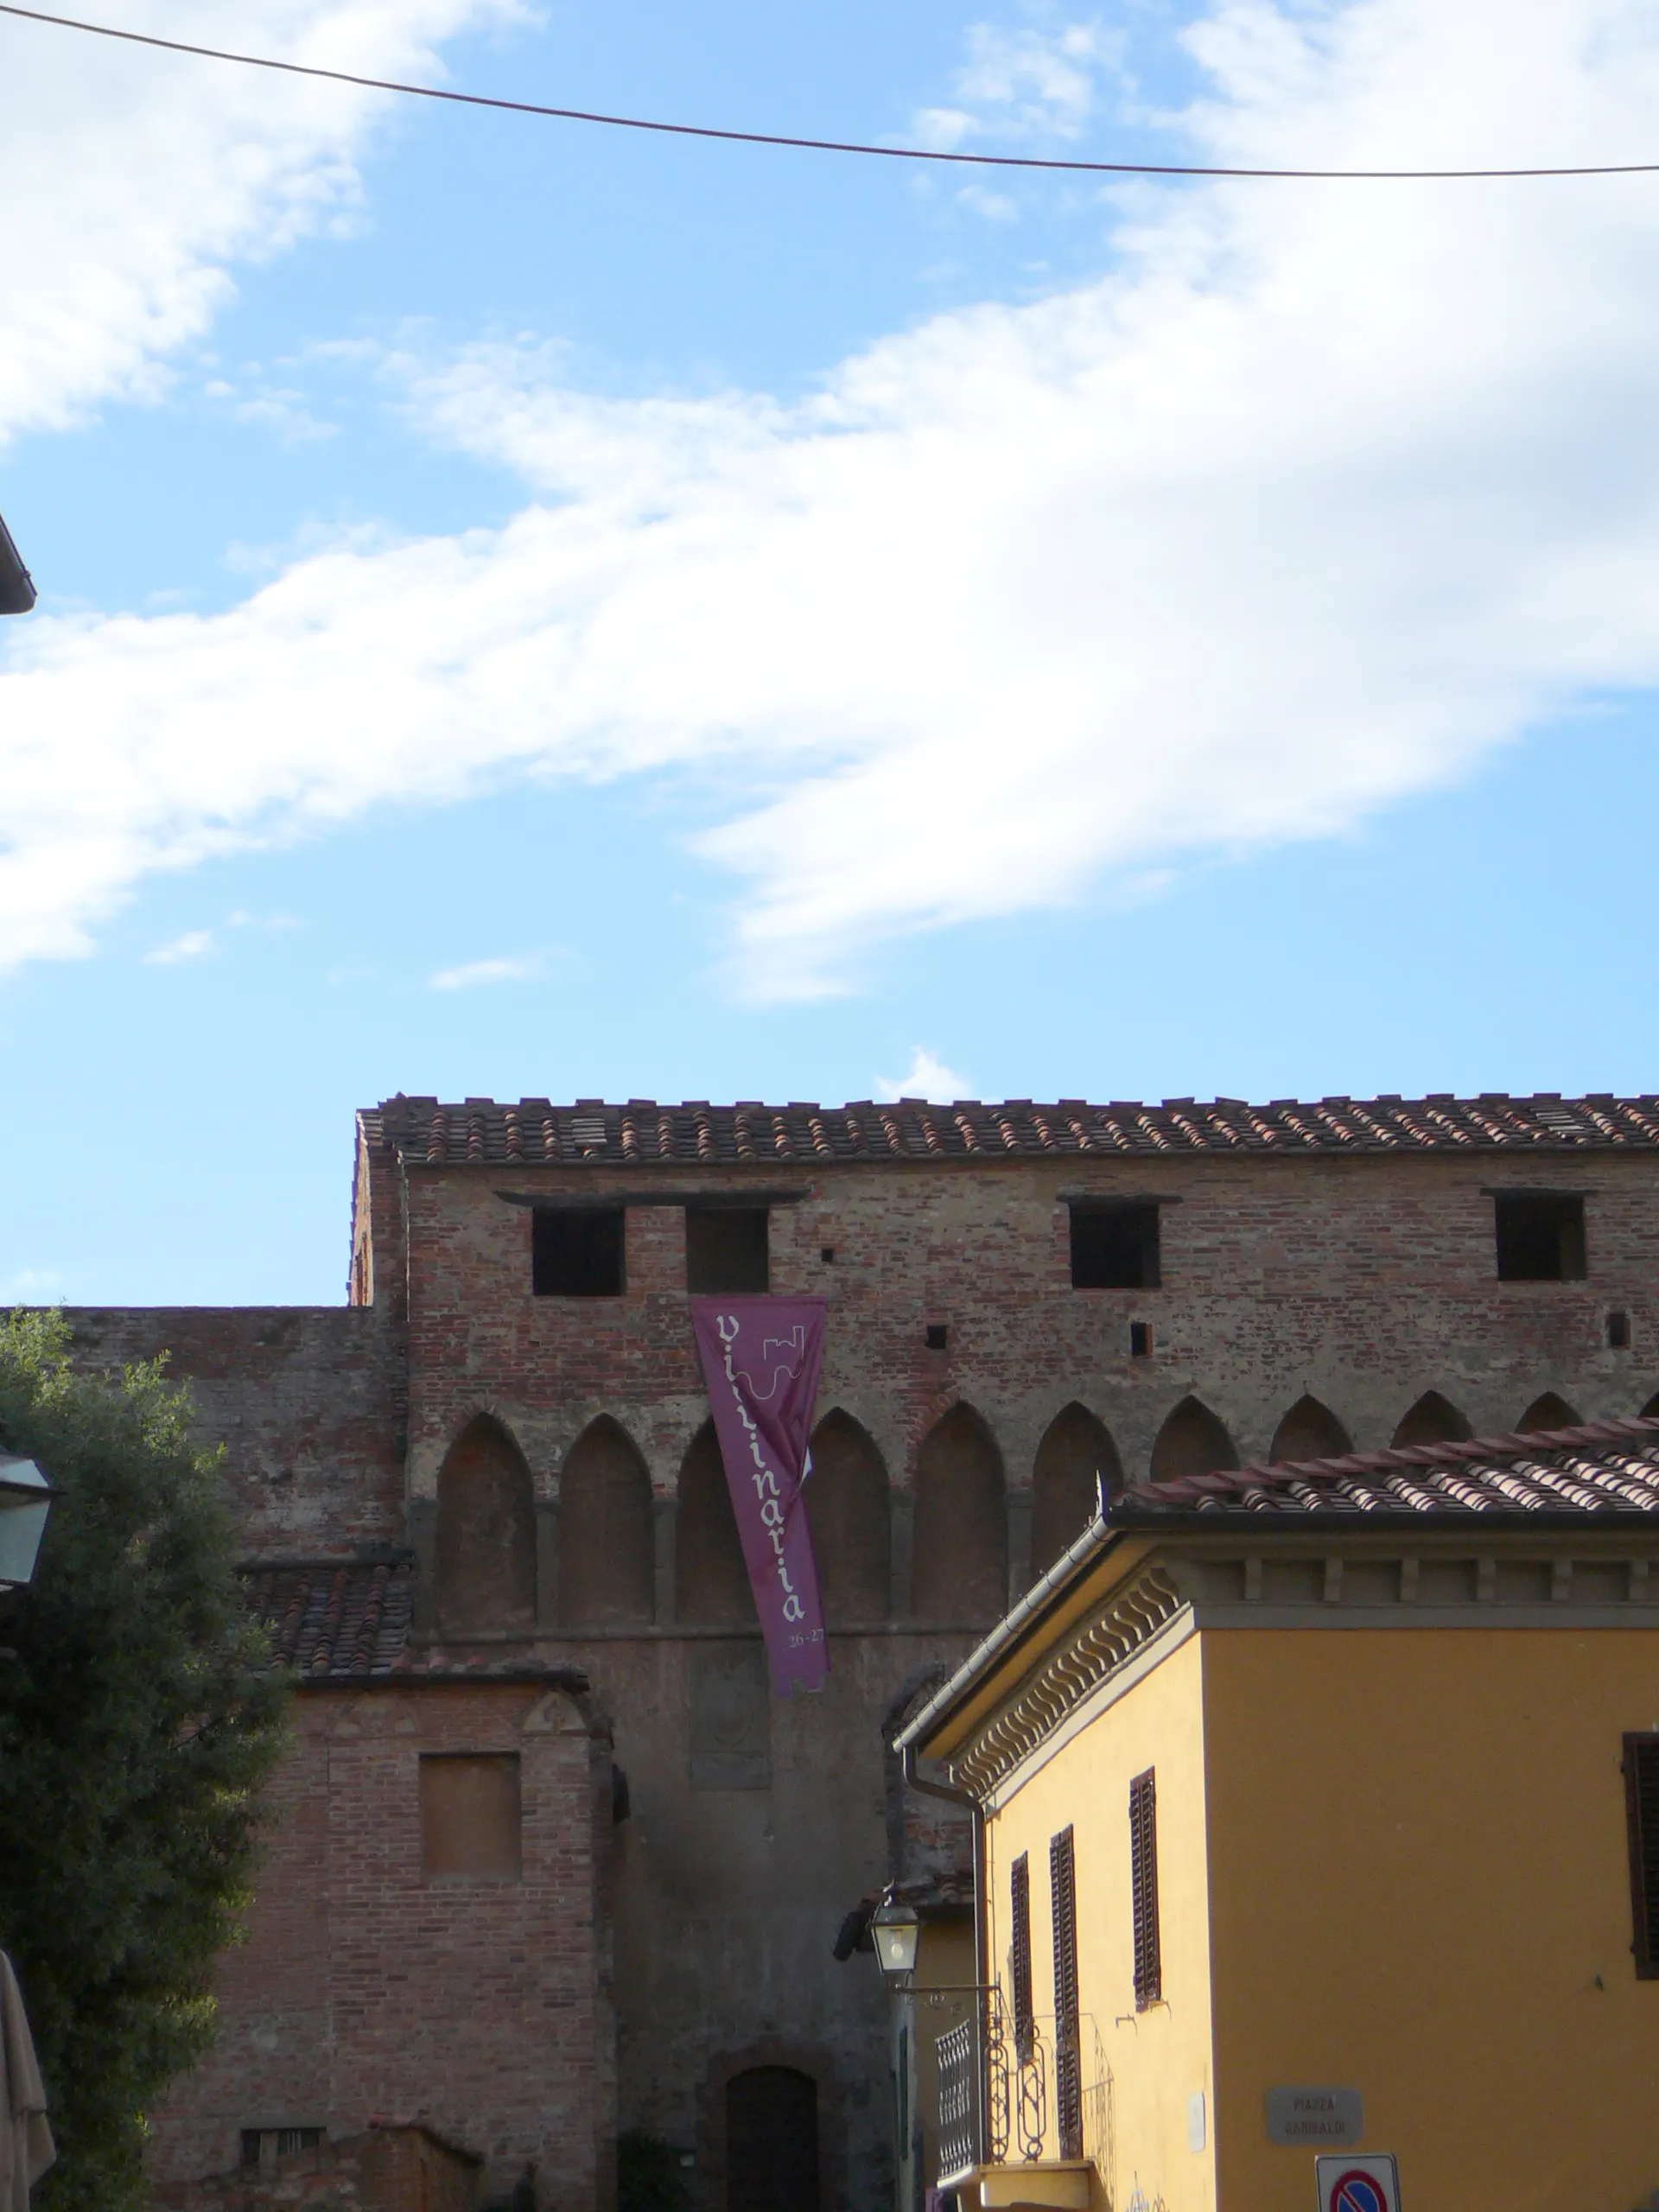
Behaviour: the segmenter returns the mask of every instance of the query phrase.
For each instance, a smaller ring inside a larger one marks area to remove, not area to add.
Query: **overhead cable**
[[[1435,168],[1317,168],[1096,161],[887,145],[640,118],[540,104],[372,77],[328,67],[190,43],[0,2],[0,14],[140,46],[371,90],[488,110],[677,137],[918,162],[1095,175],[1339,181],[1445,181],[1593,177],[1659,174],[1659,162]]]

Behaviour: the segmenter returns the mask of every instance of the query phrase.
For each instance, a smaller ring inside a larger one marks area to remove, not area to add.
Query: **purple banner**
[[[827,1672],[827,1652],[815,1563],[802,1490],[823,1343],[825,1306],[820,1300],[742,1296],[691,1300],[692,1319],[741,1541],[778,1695],[821,1688]]]

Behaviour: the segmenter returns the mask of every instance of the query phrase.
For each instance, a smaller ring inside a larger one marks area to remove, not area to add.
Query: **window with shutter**
[[[1033,2051],[1034,2014],[1031,1947],[1030,1887],[1027,1854],[1021,1853],[1013,1861],[1010,1871],[1011,1914],[1012,1925],[1010,1958],[1014,2036],[1018,2063],[1029,2064]]]
[[[1626,1733],[1624,1738],[1624,1762],[1634,1929],[1632,1949],[1638,1979],[1659,1979],[1659,1732]]]
[[[1071,2159],[1082,2158],[1082,2115],[1075,1868],[1073,1829],[1069,1826],[1051,1840],[1051,1879],[1055,2019],[1056,2097],[1059,2157]]]
[[[1129,1796],[1134,1983],[1136,2010],[1145,2009],[1162,1999],[1158,1885],[1155,1773],[1150,1770],[1131,1780]]]

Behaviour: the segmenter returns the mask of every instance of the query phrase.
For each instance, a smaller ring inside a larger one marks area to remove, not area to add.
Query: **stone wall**
[[[110,1369],[167,1353],[172,1377],[189,1383],[203,1441],[225,1446],[226,1480],[250,1556],[329,1556],[404,1541],[404,1462],[406,1433],[405,1357],[402,1328],[385,1308],[66,1308],[76,1361],[90,1368]]]

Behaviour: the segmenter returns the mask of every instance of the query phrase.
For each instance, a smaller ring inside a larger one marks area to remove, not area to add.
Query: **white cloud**
[[[359,195],[355,161],[374,124],[392,105],[388,96],[151,51],[10,18],[0,28],[0,129],[10,208],[0,296],[0,445],[22,430],[64,425],[104,398],[156,391],[168,356],[202,333],[231,290],[230,263],[274,255],[308,232],[349,219]],[[516,14],[516,0],[241,0],[229,15],[219,0],[111,0],[105,19],[188,42],[220,43],[367,74],[404,76],[440,72],[434,42],[468,24]],[[256,407],[278,406],[284,434],[306,434],[281,395]]]
[[[211,949],[213,942],[211,932],[204,929],[184,932],[177,938],[152,950],[144,956],[146,964],[176,965],[202,957]]]
[[[1014,29],[982,22],[969,27],[967,59],[954,80],[955,105],[922,109],[912,118],[912,132],[921,144],[953,151],[974,137],[1076,138],[1094,111],[1100,76],[1119,65],[1122,39],[1096,19],[1050,28],[1036,22]]]
[[[880,1101],[894,1102],[902,1099],[919,1099],[932,1103],[950,1103],[974,1096],[969,1078],[956,1072],[924,1046],[914,1046],[911,1067],[901,1078],[878,1077],[875,1096]]]
[[[429,988],[442,992],[466,990],[501,982],[537,980],[544,972],[545,963],[543,955],[484,958],[438,969],[429,979]]]
[[[752,393],[626,403],[572,391],[561,351],[480,347],[445,365],[396,365],[429,434],[511,466],[538,495],[503,529],[398,544],[365,537],[306,554],[226,614],[41,620],[15,626],[0,697],[0,957],[73,954],[142,877],[239,847],[313,834],[389,798],[435,802],[510,779],[696,769],[718,815],[700,846],[741,885],[737,944],[750,988],[779,998],[841,988],[882,934],[1069,901],[1103,881],[1148,880],[1192,857],[1344,830],[1379,806],[1461,772],[1527,727],[1606,688],[1658,683],[1659,458],[1650,414],[1659,370],[1659,181],[1446,186],[1235,184],[1131,196],[1110,275],[1044,302],[946,315],[843,363],[800,405]],[[1214,92],[1187,126],[1199,149],[1228,161],[1375,165],[1639,156],[1659,86],[1659,10],[1651,0],[1376,0],[1321,13],[1224,0],[1190,34]]]

